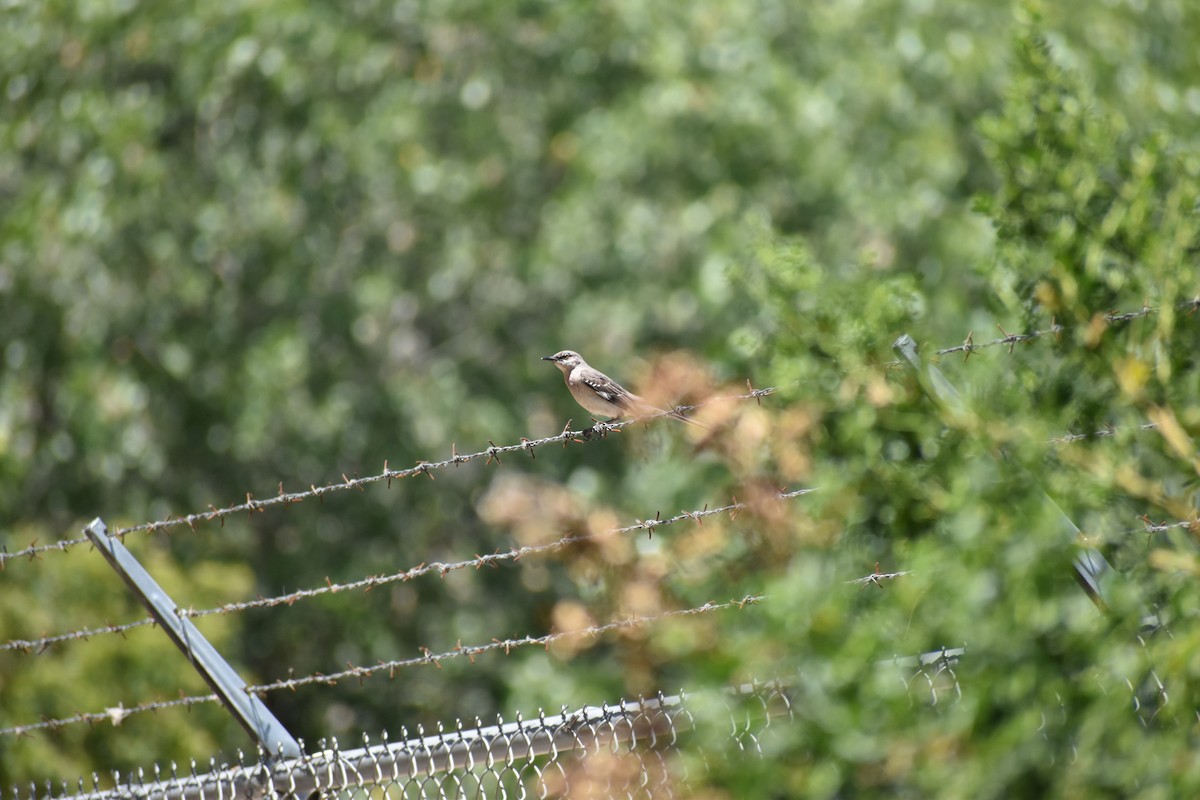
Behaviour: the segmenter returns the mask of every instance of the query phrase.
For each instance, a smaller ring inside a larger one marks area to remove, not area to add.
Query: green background
[[[1197,564],[1192,533],[1126,535],[1143,524],[1195,516],[1198,321],[1179,305],[1197,295],[1200,97],[1200,9],[1191,3],[692,2],[221,3],[10,3],[0,32],[0,537],[9,551],[73,536],[97,514],[114,528],[394,468],[590,424],[541,356],[569,346],[630,387],[675,403],[771,384],[771,399],[707,411],[709,435],[658,421],[580,445],[467,465],[265,512],[127,540],[181,606],[198,608],[385,573],[730,501],[751,501],[746,514],[540,558],[199,621],[251,684],[385,660],[764,592],[765,603],[561,648],[461,659],[342,685],[268,694],[267,703],[298,737],[358,743],[361,733],[610,701],[625,695],[800,674],[796,718],[759,762],[682,753],[691,792],[733,797],[890,793],[907,796],[1185,796],[1196,792]],[[205,691],[159,630],[147,628],[28,653],[0,652],[0,726]],[[247,738],[212,704],[0,740],[2,785],[230,753]],[[31,638],[143,616],[97,553],[83,547],[7,562],[0,576],[0,639]],[[1051,327],[1062,334],[943,362],[967,410],[939,410],[910,372],[889,366],[891,341],[907,331],[930,357],[938,346]],[[873,666],[880,658],[966,644],[960,701],[931,709]],[[1047,492],[1121,571],[1104,615],[1070,579],[1070,553]],[[1153,719],[1130,708],[1152,665],[1170,693]],[[878,588],[847,585],[876,564],[914,573]],[[1169,620],[1171,635],[1136,641],[1139,616],[1152,607]],[[695,740],[718,750],[729,727],[719,712]],[[1117,435],[1052,447],[1049,438],[1112,426]],[[802,485],[821,491],[776,508],[769,494]],[[1103,314],[1144,308],[1154,313],[1106,326]]]

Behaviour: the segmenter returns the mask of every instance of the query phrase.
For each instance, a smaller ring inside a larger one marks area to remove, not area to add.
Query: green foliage
[[[733,633],[739,676],[762,674],[781,659],[799,676],[794,725],[779,728],[769,763],[745,770],[736,762],[717,766],[711,775],[734,795],[745,785],[788,786],[787,794],[821,796],[850,792],[914,792],[923,796],[1030,796],[1144,792],[1156,797],[1195,793],[1198,775],[1189,765],[1195,669],[1175,656],[1181,639],[1196,643],[1185,609],[1195,603],[1194,552],[1192,541],[1146,543],[1126,534],[1138,515],[1188,519],[1194,516],[1197,460],[1190,436],[1198,417],[1194,322],[1176,308],[1197,275],[1195,145],[1131,133],[1117,110],[1099,107],[1041,37],[1030,34],[1017,40],[1014,79],[1004,109],[981,123],[1000,186],[976,204],[995,222],[1000,246],[985,275],[996,291],[998,316],[1018,311],[1020,330],[1049,327],[1052,313],[1065,330],[1010,355],[993,349],[940,366],[964,396],[964,409],[942,401],[906,370],[888,371],[886,348],[866,332],[921,332],[935,299],[899,280],[825,267],[798,243],[777,243],[744,270],[747,291],[768,312],[734,337],[769,355],[786,403],[821,421],[791,445],[805,452],[820,490],[786,526],[788,561],[763,575],[769,600]],[[1122,570],[1110,589],[1107,614],[1098,613],[1072,579],[1072,531],[1063,525],[1061,506]],[[954,682],[943,680],[932,710],[929,686],[905,687],[903,671],[875,665],[896,653],[928,652],[957,645],[968,648]],[[1126,433],[1056,448],[1047,443],[1056,431],[1135,425],[1157,421],[1157,433]],[[875,588],[845,587],[844,577],[875,562],[913,573]],[[1172,638],[1137,639],[1139,620],[1153,606],[1171,622]],[[1156,311],[1130,321],[1105,322],[1110,308],[1140,308],[1143,299]],[[1185,688],[1163,705],[1155,680]],[[1143,705],[1144,729],[1128,706],[1130,686]]]
[[[986,119],[981,127],[988,139],[987,151],[1000,172],[1003,184],[995,196],[983,199],[979,206],[996,224],[1007,269],[996,270],[1000,295],[1035,297],[1046,311],[1077,321],[1087,321],[1125,297],[1144,297],[1149,304],[1172,306],[1189,297],[1188,273],[1183,269],[1196,249],[1200,230],[1195,211],[1200,197],[1200,163],[1192,146],[1170,140],[1163,132],[1135,136],[1121,113],[1099,104],[1083,87],[1078,77],[1059,66],[1044,38],[1029,37],[1016,50],[1020,72],[1013,83],[1002,114]],[[1175,314],[1167,313],[1159,329],[1169,340]],[[1042,281],[1035,292],[1027,291],[1030,284]]]
[[[1195,561],[1190,535],[1126,538],[1137,518],[1190,519],[1196,502],[1197,324],[1180,305],[1196,294],[1200,19],[1191,4],[1019,6],[910,2],[614,4],[363,3],[333,7],[276,2],[214,6],[47,3],[12,7],[0,32],[6,112],[0,123],[0,502],[8,550],[69,536],[99,513],[113,528],[395,467],[588,424],[541,356],[569,346],[631,387],[674,403],[773,384],[772,398],[703,410],[715,433],[641,425],[595,442],[456,470],[176,532],[138,546],[181,604],[201,607],[342,581],[743,499],[744,513],[478,572],[455,573],[206,621],[206,629],[248,679],[265,681],[579,625],[765,592],[761,605],[552,648],[403,671],[394,679],[268,695],[267,703],[305,740],[612,699],[618,695],[787,675],[796,681],[796,725],[774,727],[762,762],[718,758],[728,730],[724,709],[697,709],[696,749],[680,753],[700,789],[740,796],[890,793],[941,796],[1195,793],[1186,733],[1195,699]],[[0,702],[7,725],[204,691],[156,630],[0,656]],[[197,758],[247,743],[215,705],[2,743],[0,783]],[[94,552],[6,564],[0,638],[31,638],[140,616]],[[966,409],[940,408],[889,347],[904,332],[932,349],[995,330],[1047,329],[1055,321],[1062,334],[939,363]],[[965,644],[958,699],[931,707],[878,660]],[[1047,492],[1121,570],[1107,617],[1070,580],[1071,547]],[[1127,682],[1141,688],[1152,666],[1172,700],[1146,728],[1129,709]],[[1135,644],[1136,619],[1152,604],[1171,621],[1172,636]],[[1051,449],[1048,438],[1112,425],[1117,435]],[[876,565],[913,573],[876,587],[847,584]],[[821,491],[779,504],[774,491],[805,484]],[[1145,304],[1155,311],[1129,321],[1104,318]]]

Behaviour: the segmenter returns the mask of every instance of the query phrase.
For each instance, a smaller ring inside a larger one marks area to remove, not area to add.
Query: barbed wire
[[[528,453],[532,458],[537,448],[553,444],[581,443],[604,437],[610,432],[639,423],[665,418],[680,412],[692,411],[712,403],[728,400],[760,399],[776,392],[775,388],[754,389],[747,381],[748,393],[716,396],[692,405],[681,405],[666,411],[613,422],[597,422],[591,427],[577,431],[569,429],[572,419],[558,435],[536,439],[522,438],[519,444],[496,445],[489,440],[489,448],[468,454],[458,454],[453,444],[451,457],[438,461],[419,461],[414,466],[397,470],[391,469],[386,460],[381,473],[363,477],[350,478],[343,474],[341,482],[329,483],[298,492],[285,492],[281,481],[277,496],[257,500],[248,492],[245,502],[221,508],[210,506],[210,510],[143,523],[114,530],[109,535],[122,539],[128,534],[140,532],[158,532],[185,525],[194,530],[197,523],[221,520],[233,514],[263,512],[268,508],[279,505],[288,505],[335,492],[362,488],[369,484],[406,478],[421,475],[432,477],[433,471],[482,459],[502,463],[501,456],[521,452]],[[8,561],[24,557],[33,558],[49,552],[64,552],[75,546],[88,543],[86,536],[40,545],[33,545],[11,552],[0,545],[0,570]]]
[[[868,585],[873,584],[882,588],[882,581],[889,580],[912,574],[912,571],[902,571],[886,573],[881,571],[878,561],[876,563],[874,573],[846,582],[849,584],[856,584],[864,587]]]
[[[1143,517],[1144,527],[1125,532],[1125,536],[1143,533],[1151,534],[1167,532],[1167,531],[1180,528],[1187,528],[1193,531],[1200,531],[1200,519],[1184,520],[1165,523],[1153,523],[1147,517]]]
[[[314,673],[306,676],[246,687],[245,691],[260,695],[283,689],[292,689],[315,684],[333,685],[348,678],[365,678],[386,670],[391,678],[398,669],[428,664],[439,665],[443,661],[466,656],[473,664],[475,656],[502,649],[506,655],[515,649],[536,645],[547,647],[556,642],[570,638],[594,638],[613,631],[634,628],[674,618],[699,615],[721,610],[742,609],[766,599],[764,595],[747,595],[739,600],[705,603],[699,606],[649,615],[633,616],[600,625],[542,635],[491,641],[482,645],[459,646],[442,653],[434,653],[424,648],[421,656],[384,662],[369,666],[349,666],[346,670],[329,674]],[[0,736],[24,736],[40,730],[53,729],[85,722],[91,724],[108,721],[117,726],[130,715],[180,706],[188,706],[218,700],[215,694],[180,697],[174,700],[145,703],[126,708],[121,704],[101,712],[85,713],[0,729]]]
[[[1104,531],[1082,532],[1079,540],[1084,543],[1117,545],[1134,536],[1144,534],[1150,536],[1178,529],[1186,529],[1193,533],[1200,533],[1200,511],[1198,516],[1188,520],[1177,520],[1159,523],[1153,522],[1148,515],[1143,515],[1137,518],[1143,524],[1139,527],[1118,531]]]
[[[1066,329],[1052,317],[1050,328],[1024,333],[1009,333],[997,323],[1002,336],[988,341],[976,343],[973,338],[974,330],[970,331],[961,344],[936,350],[936,355],[941,356],[963,353],[966,360],[975,351],[1002,346],[1008,346],[1010,354],[1016,345],[1025,344],[1050,335],[1058,336]],[[1143,304],[1142,309],[1126,312],[1109,312],[1103,316],[1107,324],[1121,324],[1158,313],[1158,309]],[[1200,296],[1193,299],[1176,304],[1175,309],[1194,311],[1200,308]],[[884,365],[892,368],[902,366],[905,362],[898,360],[893,360]]]
[[[180,616],[194,618],[233,613],[254,609],[291,605],[300,600],[348,591],[367,590],[394,582],[405,582],[434,572],[443,578],[449,573],[470,568],[477,569],[509,561],[516,562],[530,556],[554,553],[577,544],[644,530],[652,535],[655,529],[685,521],[699,521],[705,518],[726,513],[733,515],[746,508],[748,504],[736,501],[722,506],[681,512],[673,517],[639,520],[629,525],[593,533],[572,534],[544,544],[516,547],[457,561],[423,563],[411,568],[388,574],[364,577],[358,580],[342,583],[327,581],[325,585],[252,600],[229,603],[206,609],[178,609]],[[153,618],[145,618],[122,624],[112,624],[33,639],[12,639],[0,645],[0,651],[19,651],[27,654],[44,652],[48,647],[69,641],[88,640],[96,636],[113,633],[123,634],[137,628],[156,624]],[[1140,533],[1159,533],[1175,528],[1200,526],[1200,522],[1188,521],[1154,524],[1147,520],[1144,527],[1125,531],[1121,534],[1121,538]],[[846,582],[865,585],[908,575],[911,571],[880,573],[877,563],[875,573]],[[815,493],[815,487],[780,492],[775,496],[782,501]],[[1113,434],[1111,429],[1095,434],[1105,436]]]
[[[1068,444],[1087,439],[1113,437],[1129,429],[1121,427],[1111,427],[1106,429],[1087,433],[1069,434],[1048,440],[1048,444],[1057,445]],[[1155,423],[1145,423],[1131,430],[1142,431],[1158,430],[1159,425]]]
[[[352,666],[335,673],[318,673],[249,686],[244,691],[260,694],[315,685],[334,685],[351,678],[364,679],[386,670],[391,678],[397,670],[429,664],[437,665],[452,658],[467,657],[470,662],[475,663],[475,657],[492,651],[503,650],[505,655],[516,649],[534,645],[549,646],[564,639],[577,638],[594,638],[606,633],[647,625],[666,620],[752,606],[767,600],[767,595],[744,595],[742,599],[719,602],[710,601],[695,607],[671,610],[657,614],[636,615],[606,623],[537,636],[492,640],[488,643],[464,646],[459,644],[449,651],[435,652],[422,648],[422,655],[380,662],[371,666]],[[210,693],[134,705],[129,708],[119,704],[106,709],[0,729],[0,736],[26,736],[41,730],[56,729],[84,722],[91,724],[109,722],[118,727],[128,717],[146,712],[216,702],[216,694]],[[846,583],[864,585],[912,574],[911,571],[883,573],[877,570],[870,575]],[[803,489],[790,496],[799,497],[813,489]],[[713,509],[705,514],[722,513],[729,510]],[[672,523],[665,521],[654,521],[653,527]],[[674,521],[689,515],[679,515]]]
[[[185,707],[218,700],[215,694],[188,696],[166,701],[149,702],[126,708],[122,705],[108,708],[101,712],[80,713],[70,717],[45,719],[40,722],[0,729],[0,736],[10,735],[20,737],[26,736],[39,730],[54,730],[74,724],[85,723],[92,725],[104,722],[110,722],[115,726],[120,725],[127,717],[137,713],[152,712],[181,706]]]
[[[597,533],[566,536],[551,543],[514,548],[455,562],[434,562],[387,575],[372,576],[346,583],[327,582],[325,586],[295,591],[277,596],[227,604],[209,609],[180,609],[180,616],[199,617],[230,613],[257,608],[290,605],[298,600],[337,592],[367,589],[397,581],[407,581],[435,571],[443,578],[447,573],[472,567],[477,569],[483,566],[563,549],[573,544],[618,534],[645,530],[652,531],[656,527],[743,509],[745,504],[736,502],[717,508],[687,511],[668,519],[641,520],[634,524]],[[28,640],[16,639],[0,644],[0,651],[42,652],[50,646],[110,633],[123,633],[137,628],[155,624],[155,620],[148,617],[127,623],[106,625]],[[1070,434],[1048,440],[1049,444],[1066,444],[1094,437],[1111,437],[1126,429],[1112,427],[1090,433]],[[1160,526],[1152,526],[1126,531],[1124,535],[1161,532],[1176,527],[1188,527],[1197,524],[1189,520]],[[901,572],[866,576],[848,583],[869,583],[910,574]],[[45,551],[87,540],[66,540],[32,549]],[[779,499],[788,499],[811,493],[815,488],[779,493]],[[772,393],[774,389],[764,389],[735,397],[746,398]],[[1139,432],[1157,429],[1157,423],[1147,423],[1136,427]],[[11,558],[30,553],[29,549],[16,553],[0,554]],[[505,446],[505,450],[525,449],[526,444]],[[460,459],[481,457],[489,451],[482,451]],[[400,472],[422,471],[423,464]],[[429,468],[445,466],[453,461],[437,463]],[[358,480],[363,481],[382,479],[382,475]],[[343,484],[334,484],[323,489],[341,488]],[[636,420],[630,420],[613,426],[629,425]],[[686,411],[697,406],[679,408]]]
[[[247,687],[246,691],[260,695],[282,689],[293,689],[318,683],[332,685],[348,678],[363,678],[385,670],[390,673],[397,669],[428,664],[438,664],[442,661],[465,656],[473,661],[474,657],[495,650],[504,650],[506,655],[513,649],[534,645],[547,647],[560,640],[570,638],[594,638],[608,632],[636,627],[673,618],[697,615],[719,610],[742,609],[749,605],[755,605],[766,598],[762,595],[748,595],[738,600],[723,602],[709,602],[694,608],[669,611],[654,615],[635,616],[601,625],[537,636],[526,636],[518,639],[496,640],[485,644],[464,647],[460,645],[452,650],[436,654],[426,650],[422,656],[385,662],[370,666],[353,666],[343,671],[327,675],[315,674],[297,679],[290,679]]]
[[[1159,523],[1152,522],[1147,515],[1140,518],[1143,523],[1142,527],[1126,530],[1117,535],[1109,534],[1106,538],[1110,541],[1115,541],[1139,534],[1154,534],[1163,533],[1177,529],[1187,529],[1193,532],[1200,532],[1200,516],[1194,519]],[[878,561],[875,566],[875,572],[846,582],[850,584],[865,586],[873,584],[882,587],[882,582],[913,574],[911,570],[892,572],[882,572]]]
[[[194,618],[245,611],[251,609],[293,604],[299,600],[346,591],[366,590],[397,581],[403,582],[432,573],[444,578],[449,573],[470,568],[478,569],[507,561],[518,561],[529,556],[553,553],[576,544],[645,530],[651,535],[659,528],[686,521],[699,522],[705,518],[728,513],[732,515],[747,508],[748,503],[736,501],[722,506],[681,512],[673,517],[641,520],[629,525],[598,532],[567,535],[548,543],[518,547],[452,562],[431,562],[390,574],[367,577],[347,583],[327,583],[323,586],[300,590],[276,596],[226,604],[208,609],[178,609],[180,616]],[[147,618],[120,625],[110,625],[28,640],[12,640],[0,645],[0,651],[19,651],[27,653],[40,653],[50,646],[67,641],[82,640],[109,633],[122,633],[138,627],[156,624],[152,618]],[[781,501],[812,494],[816,489],[807,488],[780,492],[775,496]]]
[[[120,624],[110,624],[93,628],[77,630],[66,633],[29,640],[12,639],[0,645],[0,651],[19,651],[27,654],[44,652],[47,648],[55,644],[69,641],[80,640],[86,641],[95,636],[111,633],[122,633],[141,627],[155,624],[155,620],[148,617],[131,622]]]

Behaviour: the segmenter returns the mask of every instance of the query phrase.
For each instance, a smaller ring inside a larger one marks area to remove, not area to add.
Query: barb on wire
[[[1153,523],[1147,517],[1143,517],[1144,527],[1124,532],[1126,536],[1143,533],[1150,534],[1167,532],[1167,531],[1180,528],[1186,528],[1195,531],[1200,531],[1200,519],[1186,520],[1178,521],[1167,523]]]
[[[641,520],[629,525],[598,532],[568,535],[549,543],[519,547],[453,562],[431,562],[390,574],[369,577],[342,584],[332,583],[275,596],[228,604],[208,609],[180,609],[181,615],[192,618],[238,612],[258,608],[292,605],[296,601],[345,591],[368,590],[384,584],[409,580],[433,573],[443,577],[450,572],[493,565],[508,561],[517,561],[530,556],[556,552],[578,543],[643,531],[652,532],[658,528],[686,521],[697,521],[704,518],[727,513],[732,514],[747,507],[745,503],[736,501],[726,505],[694,511],[684,511],[672,517]],[[146,618],[123,625],[112,625],[30,640],[12,640],[0,645],[0,651],[17,650],[28,653],[41,652],[51,645],[71,640],[85,640],[98,634],[118,633],[154,622],[152,618]],[[807,488],[778,493],[780,501],[812,494],[815,489]]]
[[[24,557],[35,558],[44,553],[56,551],[65,551],[74,546],[88,542],[85,536],[79,538],[59,540],[45,545],[36,545],[36,539],[27,547],[11,552],[7,550],[7,545],[0,546],[0,570],[4,569],[8,560]]]
[[[693,405],[678,406],[671,410],[609,423],[598,423],[593,427],[578,431],[565,429],[557,435],[531,440],[522,438],[518,444],[498,446],[492,445],[482,451],[459,455],[454,447],[450,458],[433,462],[422,461],[411,467],[397,470],[389,468],[386,461],[382,473],[350,479],[343,474],[341,482],[331,483],[296,492],[285,492],[280,484],[279,494],[258,500],[247,494],[246,502],[220,508],[212,507],[207,511],[172,517],[118,529],[112,532],[112,536],[120,537],[137,532],[156,532],[183,525],[194,528],[197,523],[218,520],[233,514],[261,512],[270,507],[295,503],[334,492],[362,488],[368,484],[426,474],[431,471],[482,459],[498,462],[501,455],[523,451],[532,454],[535,448],[551,444],[579,443],[634,424],[671,416],[723,400],[758,399],[773,393],[775,388],[752,389],[746,394],[718,396]],[[63,551],[88,542],[85,537],[61,540],[45,545],[33,545],[14,551],[0,550],[0,570],[9,560],[26,557],[31,559],[48,552]]]
[[[874,573],[846,582],[849,584],[857,584],[863,587],[873,584],[882,588],[883,581],[893,579],[912,574],[912,571],[902,571],[886,573],[881,571],[879,563],[876,562]]]
[[[970,332],[962,344],[937,350],[937,355],[942,356],[962,352],[967,358],[972,353],[978,350],[999,346],[1008,346],[1010,354],[1016,344],[1026,343],[1047,335],[1059,335],[1064,327],[1052,321],[1051,327],[1024,334],[1012,334],[997,326],[1003,336],[989,341],[976,344],[973,340],[973,331]]]
[[[10,640],[0,645],[0,652],[13,650],[29,653],[40,653],[50,646],[67,641],[82,640],[86,641],[94,636],[111,633],[122,633],[140,627],[154,624],[156,620],[148,617],[131,622],[122,624],[109,624],[102,627],[78,630],[62,634],[44,637],[31,640]]]
[[[558,641],[571,638],[592,638],[617,630],[634,628],[674,618],[699,615],[721,610],[742,609],[766,599],[761,595],[748,595],[740,599],[723,602],[709,602],[699,606],[652,615],[634,616],[595,626],[543,635],[493,641],[482,645],[460,646],[443,653],[425,652],[422,656],[379,663],[371,666],[354,666],[342,671],[325,675],[317,673],[304,677],[245,687],[246,691],[261,695],[273,691],[315,684],[333,685],[348,678],[364,678],[383,671],[393,674],[398,669],[426,664],[438,664],[443,661],[464,656],[472,660],[477,656],[491,651],[502,650],[507,654],[515,649],[536,645],[546,647]],[[169,701],[145,703],[127,708],[119,706],[94,713],[82,713],[66,718],[44,720],[40,722],[0,729],[0,736],[23,736],[39,730],[54,729],[83,722],[94,724],[107,721],[118,724],[130,715],[178,706],[186,706],[216,701],[216,694],[183,697]]]

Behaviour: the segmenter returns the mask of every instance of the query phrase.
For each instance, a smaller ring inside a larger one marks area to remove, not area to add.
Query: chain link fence
[[[31,787],[26,793],[14,787],[11,800],[57,798],[76,800],[216,800],[272,798],[344,798],[348,800],[438,798],[667,798],[687,795],[687,760],[674,757],[680,749],[698,746],[687,734],[724,716],[728,724],[727,755],[762,757],[767,739],[795,721],[792,692],[785,683],[746,684],[726,693],[662,695],[601,706],[586,706],[489,725],[466,726],[460,721],[450,729],[402,731],[400,741],[363,739],[362,747],[343,750],[336,741],[320,743],[319,749],[296,758],[271,758],[262,753],[239,753],[235,765],[211,760],[206,771],[194,762],[187,768],[153,766],[131,775],[113,774],[108,781],[94,774],[89,784]],[[895,670],[917,703],[952,702],[962,695],[955,669],[962,652],[959,648],[881,663],[880,669]],[[702,704],[703,714],[692,713]]]
[[[561,713],[467,728],[461,723],[430,735],[422,730],[395,743],[387,739],[345,751],[335,742],[298,758],[276,759],[240,754],[236,765],[218,765],[214,759],[205,773],[194,764],[182,775],[175,765],[166,770],[156,767],[133,776],[113,775],[114,788],[99,789],[100,777],[93,776],[91,790],[81,781],[75,791],[63,784],[60,792],[32,787],[28,797],[56,796],[76,800],[225,800],[229,798],[294,798],[314,800],[319,797],[362,798],[427,798],[674,797],[683,775],[671,756],[682,735],[696,725],[683,694],[566,710]],[[730,745],[750,754],[761,754],[760,740],[773,724],[791,719],[791,701],[785,688],[777,684],[745,686],[722,697],[730,719]]]
[[[360,747],[345,750],[334,740],[296,758],[269,757],[263,753],[238,753],[236,763],[223,763],[214,757],[207,766],[153,766],[131,774],[92,775],[90,782],[12,788],[11,800],[221,800],[273,798],[367,800],[434,798],[668,798],[690,795],[688,767],[696,758],[678,758],[681,751],[707,762],[709,756],[758,758],[776,751],[770,739],[803,722],[799,697],[787,683],[746,684],[727,692],[681,693],[571,709],[491,724],[437,726],[436,731],[402,729],[398,742],[384,736],[374,743],[364,736]],[[877,669],[903,683],[914,705],[926,708],[959,701],[964,691],[957,670],[966,650],[954,648],[880,662]],[[1142,725],[1150,725],[1170,700],[1166,688],[1152,670],[1127,682],[1123,701]],[[705,752],[716,741],[723,741],[724,753]],[[727,725],[727,737],[710,729],[717,724]]]

